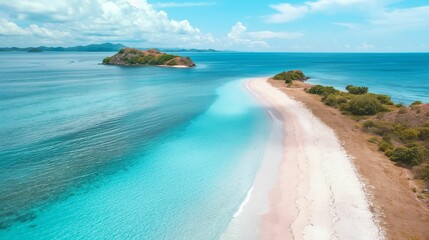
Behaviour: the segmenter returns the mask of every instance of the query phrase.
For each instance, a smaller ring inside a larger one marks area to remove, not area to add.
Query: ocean
[[[310,77],[310,83],[330,85],[342,90],[348,84],[368,86],[371,91],[390,95],[396,103],[410,104],[417,99],[429,103],[429,53],[394,54],[283,53],[181,53],[195,60],[197,67],[190,69],[177,69],[153,67],[121,67],[100,65],[101,60],[112,53],[47,52],[43,53],[0,52],[0,239],[218,239],[238,212],[250,189],[260,166],[263,153],[269,138],[272,122],[266,111],[245,88],[243,79],[251,77],[271,76],[283,70],[300,69]]]

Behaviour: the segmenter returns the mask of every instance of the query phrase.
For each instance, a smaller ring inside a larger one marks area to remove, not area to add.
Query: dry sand
[[[354,120],[341,114],[338,110],[324,105],[318,96],[305,93],[304,88],[310,85],[301,83],[289,89],[282,81],[276,81],[259,79],[251,82],[254,92],[266,98],[266,103],[277,109],[283,118],[287,135],[285,145],[285,158],[281,166],[278,186],[271,192],[270,203],[270,212],[263,217],[260,235],[262,239],[303,239],[379,239],[384,237],[388,239],[424,240],[429,238],[429,210],[416,196],[411,190],[414,186],[408,170],[395,166],[390,160],[378,151],[376,146],[368,142],[370,135],[361,131]],[[375,219],[380,219],[385,236],[377,232],[378,228]],[[364,188],[371,195],[365,197],[363,192]],[[318,233],[318,237],[311,237],[311,233]],[[351,161],[344,150],[353,157]],[[365,188],[361,182],[367,183]],[[298,168],[295,161],[299,161]],[[362,176],[359,181],[357,175]]]
[[[361,182],[350,158],[339,142],[333,130],[325,125],[316,117],[301,103],[292,99],[266,82],[265,78],[252,79],[248,84],[252,93],[262,100],[266,107],[276,112],[275,116],[283,120],[283,126],[286,136],[284,142],[284,159],[280,166],[280,175],[274,189],[270,192],[268,213],[263,215],[260,225],[260,239],[346,239],[350,240],[355,239],[369,240],[385,238],[377,223],[377,219],[372,213]]]

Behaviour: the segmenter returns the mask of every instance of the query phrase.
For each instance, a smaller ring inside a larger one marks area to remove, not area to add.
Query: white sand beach
[[[361,240],[385,239],[384,234],[371,210],[370,203],[365,193],[365,187],[359,177],[350,158],[340,143],[333,130],[328,127],[310,112],[304,105],[288,96],[266,82],[266,78],[249,79],[246,84],[251,92],[272,112],[275,117],[283,123],[284,138],[282,152],[283,157],[279,166],[275,171],[276,181],[269,193],[268,200],[269,206],[259,220],[259,227],[255,230],[260,239],[308,239],[313,240],[334,239]],[[242,210],[242,215],[256,208],[251,203],[258,190],[259,181],[264,178],[256,178],[252,195]],[[230,235],[230,238],[238,239],[238,235]]]

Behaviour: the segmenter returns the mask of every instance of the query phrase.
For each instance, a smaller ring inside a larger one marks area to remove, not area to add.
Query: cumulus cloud
[[[277,23],[287,23],[304,17],[307,15],[321,12],[328,13],[334,17],[336,12],[343,14],[347,11],[360,14],[361,18],[360,22],[335,22],[331,23],[354,31],[363,32],[397,31],[420,30],[429,28],[429,5],[414,7],[405,7],[401,8],[388,6],[389,1],[357,0],[314,0],[305,2],[301,4],[294,4],[284,3],[269,5],[277,12],[265,18],[268,22]]]
[[[376,26],[383,27],[387,27],[395,29],[405,29],[420,28],[422,27],[428,29],[429,27],[429,6],[422,6],[418,7],[399,9],[387,10],[378,15],[376,18],[370,21],[371,24]]]
[[[354,29],[355,28],[359,25],[357,24],[345,22],[335,22],[331,24],[343,27],[350,29]]]
[[[243,23],[239,22],[237,22],[232,28],[230,32],[229,32],[227,36],[231,44],[235,45],[239,45],[252,48],[255,47],[267,47],[268,45],[266,42],[262,41],[249,39],[247,33],[246,34],[247,28]]]
[[[35,24],[31,24],[26,28],[22,28],[13,22],[11,22],[5,19],[0,19],[0,35],[5,36],[35,36],[45,38],[49,38],[56,39],[70,36],[70,34],[66,32],[60,31],[55,31],[57,30],[52,31],[46,28],[42,27],[39,26]]]
[[[20,27],[16,24],[13,22],[11,22],[6,19],[0,19],[0,35],[7,36],[17,36],[28,35],[28,32]]]
[[[232,28],[230,32],[228,33],[228,37],[231,41],[235,43],[239,43],[242,39],[241,39],[243,34],[247,31],[247,27],[242,24],[241,22],[237,22]]]
[[[281,4],[271,5],[269,6],[279,12],[270,16],[269,15],[268,21],[276,23],[289,22],[299,18],[306,14],[310,10],[308,6],[304,5],[301,5],[295,6],[288,3],[285,3]]]
[[[201,41],[208,42],[214,42],[212,35],[203,33],[186,20],[174,20],[169,18],[166,12],[157,10],[145,0],[88,0],[54,1],[41,0],[37,1],[29,0],[21,0],[19,1],[0,1],[0,7],[6,10],[3,15],[7,14],[9,18],[0,22],[1,26],[0,30],[2,35],[14,36],[19,35],[43,36],[49,38],[67,37],[67,42],[71,42],[70,36],[81,41],[89,40],[94,41],[100,40],[125,41],[138,41],[164,45],[185,45],[189,44],[196,45]],[[26,26],[25,23],[30,21],[37,23]]]
[[[216,4],[216,2],[186,2],[182,3],[174,2],[168,2],[164,3],[157,3],[153,4],[154,7],[159,8],[168,8],[185,7],[198,7],[211,6]]]
[[[282,31],[278,32],[270,31],[258,31],[256,32],[249,32],[248,34],[254,38],[259,39],[282,39],[284,40],[298,38],[304,35],[303,33],[299,32],[286,32]]]
[[[257,31],[251,32],[247,31],[247,27],[241,22],[237,22],[231,29],[227,36],[231,44],[246,46],[251,48],[256,47],[270,47],[266,40],[273,39],[290,39],[297,38],[303,36],[303,33],[295,32],[285,32],[263,31]]]
[[[375,4],[370,0],[319,0],[315,1],[310,1],[303,3],[305,4],[294,5],[287,3],[273,4],[269,6],[278,12],[267,17],[268,22],[278,23],[289,22],[297,19],[302,17],[307,14],[326,10],[337,9],[345,7],[356,6],[356,5]]]

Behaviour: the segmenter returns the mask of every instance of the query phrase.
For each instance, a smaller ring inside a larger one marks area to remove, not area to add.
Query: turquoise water
[[[119,67],[98,65],[99,60],[112,53],[37,53],[0,53],[0,239],[86,239],[90,236],[96,239],[127,238],[146,239],[217,239],[224,230],[246,195],[258,169],[271,124],[267,114],[246,91],[242,84],[242,79],[255,76],[268,76],[280,71],[299,68],[312,77],[311,82],[332,85],[341,88],[348,84],[367,85],[374,91],[391,95],[396,102],[412,103],[415,99],[429,102],[429,54],[313,54],[291,53],[189,53],[199,67],[192,69],[174,69],[150,67]]]

